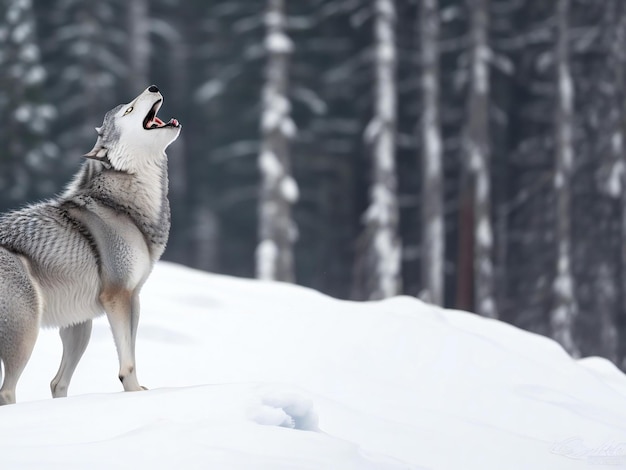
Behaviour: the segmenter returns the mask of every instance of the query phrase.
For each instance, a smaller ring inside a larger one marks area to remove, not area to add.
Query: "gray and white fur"
[[[170,225],[166,147],[177,138],[181,128],[175,118],[166,123],[155,116],[164,99],[156,86],[151,86],[130,103],[118,106],[106,114],[95,145],[72,182],[60,197],[3,215],[0,219],[0,358],[4,371],[4,381],[0,373],[0,405],[15,403],[15,391],[18,380],[31,355],[40,327],[59,327],[63,346],[63,354],[59,370],[51,383],[52,397],[66,396],[71,377],[89,341],[93,317],[106,313],[112,330],[119,357],[119,377],[126,391],[143,390],[137,379],[135,360],[135,342],[139,317],[139,291],[166,247]]]

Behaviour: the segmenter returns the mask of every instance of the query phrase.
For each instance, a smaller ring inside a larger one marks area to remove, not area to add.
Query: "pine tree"
[[[0,130],[0,193],[4,201],[3,208],[12,207],[29,199],[50,195],[54,190],[54,167],[50,164],[58,154],[57,147],[46,139],[51,120],[56,116],[56,109],[44,102],[42,90],[46,74],[42,66],[35,27],[35,20],[31,0],[0,2],[0,99],[0,112],[3,117],[3,124]]]
[[[95,137],[94,127],[101,124],[103,116],[112,106],[128,99],[128,91],[124,81],[128,75],[128,65],[126,49],[128,38],[124,18],[125,9],[122,0],[110,0],[106,2],[85,2],[78,0],[58,0],[42,3],[39,17],[45,19],[46,29],[50,34],[46,39],[45,60],[51,76],[49,93],[57,104],[58,116],[54,123],[53,132],[57,136],[61,152],[70,158],[64,159],[66,178],[75,171],[79,157],[92,147]]]

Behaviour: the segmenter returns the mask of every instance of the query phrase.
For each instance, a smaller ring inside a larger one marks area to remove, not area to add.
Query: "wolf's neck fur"
[[[156,245],[166,245],[170,226],[170,213],[169,202],[167,198],[168,185],[167,162],[164,157],[162,162],[144,165],[140,172],[132,173],[106,168],[104,164],[90,160],[85,162],[64,194],[62,198],[82,206],[94,202],[114,209],[128,216],[142,232],[148,241]]]

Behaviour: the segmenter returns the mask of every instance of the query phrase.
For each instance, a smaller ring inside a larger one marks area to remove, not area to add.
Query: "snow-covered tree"
[[[423,101],[423,111],[421,123],[422,158],[422,195],[421,200],[422,216],[421,220],[422,232],[421,255],[423,298],[438,305],[443,305],[444,297],[445,232],[444,225],[442,144],[440,132],[439,111],[439,10],[438,0],[422,0],[420,14],[421,64],[422,68],[421,85]]]
[[[623,45],[626,40],[626,5],[621,0],[609,0],[600,19],[593,23],[597,40],[594,45],[602,54],[603,59],[598,66],[590,68],[591,79],[587,78],[595,92],[587,102],[592,111],[588,113],[590,139],[595,145],[590,146],[592,154],[588,158],[600,164],[595,188],[597,192],[596,202],[606,205],[612,214],[598,219],[594,226],[602,229],[603,243],[599,247],[597,234],[590,234],[580,241],[589,247],[588,251],[599,256],[584,264],[584,271],[589,273],[594,282],[593,289],[588,289],[594,305],[582,307],[584,297],[578,301],[582,308],[593,309],[599,332],[599,341],[593,341],[592,350],[584,349],[583,354],[599,354],[622,366],[618,326],[621,312],[626,312],[626,209],[626,153],[624,147],[626,127],[626,77],[624,70],[626,55]],[[614,256],[616,249],[621,252],[621,257]],[[581,349],[585,346],[583,337]],[[598,264],[597,269],[589,269]]]
[[[571,263],[571,182],[574,161],[573,130],[574,87],[569,63],[570,59],[569,42],[569,18],[570,0],[557,0],[557,24],[555,60],[557,87],[557,103],[555,121],[556,142],[555,146],[556,154],[554,178],[554,189],[556,196],[556,240],[557,246],[556,273],[553,285],[554,301],[551,317],[552,335],[571,355],[578,355],[578,349],[573,336],[574,321],[577,311]]]
[[[475,310],[478,314],[493,318],[497,317],[494,292],[493,251],[493,232],[491,218],[490,149],[489,126],[489,66],[490,50],[488,42],[488,12],[489,0],[470,0],[471,17],[470,34],[471,48],[467,127],[466,148],[465,150],[473,180],[474,236],[474,300]]]
[[[0,1],[0,95],[0,114],[4,117],[0,130],[0,193],[7,202],[6,206],[13,206],[27,198],[39,197],[51,194],[54,190],[53,175],[50,171],[52,160],[58,153],[55,145],[46,141],[47,132],[52,119],[56,114],[55,109],[43,101],[43,87],[46,74],[41,62],[39,45],[37,39],[33,9],[31,0]]]
[[[262,92],[262,112],[261,121],[262,143],[258,162],[261,175],[261,183],[259,209],[259,242],[256,252],[256,270],[258,278],[293,282],[295,278],[293,252],[293,246],[297,237],[297,230],[291,215],[291,207],[298,199],[298,187],[291,173],[291,165],[289,153],[289,142],[296,133],[296,127],[290,116],[291,106],[287,93],[288,89],[288,65],[289,57],[293,50],[293,44],[285,32],[286,20],[284,0],[268,0],[265,21],[266,30],[265,47],[267,56],[266,79]]]
[[[372,181],[370,189],[370,204],[364,216],[366,227],[367,256],[368,262],[365,269],[371,270],[367,288],[370,299],[380,299],[399,294],[401,287],[401,250],[398,235],[398,218],[397,183],[395,158],[396,108],[396,93],[395,71],[397,54],[394,31],[396,20],[396,12],[393,0],[374,0],[375,45],[374,50],[375,86],[374,115],[365,132],[365,138],[371,149],[372,159]]]
[[[128,90],[124,82],[128,75],[128,63],[126,50],[128,39],[126,28],[124,2],[117,0],[86,2],[79,0],[57,0],[42,3],[40,17],[44,19],[50,35],[45,44],[47,65],[50,72],[50,94],[57,104],[58,117],[55,121],[53,131],[57,137],[62,154],[76,157],[81,155],[93,145],[94,127],[100,124],[104,113],[116,103],[121,102],[121,95],[128,99]],[[64,161],[69,173],[75,169],[76,159],[69,158]]]

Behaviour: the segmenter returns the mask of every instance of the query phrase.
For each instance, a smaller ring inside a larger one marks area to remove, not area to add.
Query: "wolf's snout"
[[[154,85],[151,85],[148,89],[148,91],[154,93],[158,93],[159,91],[158,87]]]

